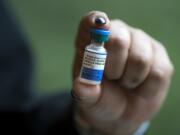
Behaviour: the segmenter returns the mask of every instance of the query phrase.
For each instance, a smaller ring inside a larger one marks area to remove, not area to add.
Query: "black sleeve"
[[[10,14],[10,10],[7,10],[7,9],[2,0],[0,0],[0,110],[18,110],[23,108],[25,104],[27,104],[32,96],[33,92],[32,91],[32,60],[30,51],[28,43],[21,32],[17,24],[15,23],[14,16]]]
[[[75,127],[75,126],[73,118],[74,114],[73,113],[73,106],[71,98],[69,93],[67,92],[61,93],[62,93],[58,94],[39,99],[39,101],[34,104],[33,108],[23,111],[0,111],[0,134],[5,134],[3,133],[9,134],[13,133],[17,134],[34,135],[78,135],[78,133]]]
[[[38,134],[47,135],[78,135],[78,133],[75,127],[75,125],[73,117],[74,116],[73,111],[73,104],[72,99],[69,92],[66,91],[66,92],[61,93],[54,96],[50,96],[42,101],[36,109],[37,109],[36,115],[37,114],[39,115],[36,123],[37,123],[36,129],[37,127]]]
[[[12,134],[39,135],[77,135],[76,129],[75,129],[73,121],[73,107],[70,95],[69,93],[56,94],[56,96],[50,96],[46,98],[42,98],[34,101],[34,95],[32,82],[32,69],[33,65],[32,62],[32,58],[30,49],[29,44],[26,39],[22,33],[13,16],[9,9],[6,8],[2,0],[0,0],[0,126],[0,134]]]

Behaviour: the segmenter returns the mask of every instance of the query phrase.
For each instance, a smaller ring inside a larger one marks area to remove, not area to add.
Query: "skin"
[[[153,118],[160,109],[167,95],[173,72],[173,66],[169,58],[166,50],[162,44],[151,37],[142,30],[130,26],[124,22],[118,19],[110,21],[105,13],[97,11],[92,11],[85,15],[80,22],[75,44],[75,53],[73,71],[73,94],[80,99],[76,102],[75,107],[76,112],[80,118],[81,122],[77,121],[77,123],[83,123],[81,128],[89,128],[100,134],[107,135],[132,135],[142,123]],[[99,85],[91,85],[80,82],[79,77],[80,70],[82,63],[84,49],[90,42],[89,28],[95,27],[94,21],[96,17],[103,17],[107,23],[100,27],[104,29],[108,29],[111,31],[110,40],[105,44],[108,54],[105,68],[103,82]]]

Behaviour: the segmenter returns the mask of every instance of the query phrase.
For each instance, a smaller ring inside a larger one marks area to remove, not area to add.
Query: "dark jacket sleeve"
[[[75,127],[73,116],[74,116],[73,111],[73,106],[71,98],[69,93],[68,92],[64,92],[64,93],[57,94],[53,96],[49,96],[41,99],[30,109],[23,111],[0,111],[0,134],[5,134],[3,133],[9,134],[13,133],[15,134],[36,135],[78,135],[78,133]]]
[[[69,93],[56,94],[56,96],[50,96],[46,98],[42,98],[34,101],[33,83],[32,74],[32,58],[30,49],[29,44],[24,36],[20,30],[19,26],[16,23],[15,18],[10,11],[5,5],[2,0],[0,0],[0,126],[0,134],[15,134],[38,135],[77,135],[77,133],[73,121],[73,107],[70,95]]]
[[[2,0],[0,0],[0,110],[14,110],[23,108],[24,105],[27,104],[32,96],[32,59],[28,43],[24,37],[24,36],[20,31],[20,29],[16,23],[14,17],[7,8]]]
[[[73,104],[72,99],[68,91],[61,93],[54,96],[51,96],[42,100],[41,105],[40,103],[36,110],[40,112],[36,113],[39,115],[36,123],[39,123],[36,128],[39,130],[35,130],[39,132],[38,134],[55,135],[78,135],[78,133],[75,127],[73,109]]]

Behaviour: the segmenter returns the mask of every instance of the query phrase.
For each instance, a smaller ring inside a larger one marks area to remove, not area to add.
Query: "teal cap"
[[[91,38],[98,42],[107,42],[109,38],[110,32],[109,30],[100,29],[96,28],[93,28],[90,30],[91,34]]]

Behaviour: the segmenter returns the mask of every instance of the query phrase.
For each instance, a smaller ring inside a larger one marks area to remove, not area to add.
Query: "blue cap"
[[[110,32],[109,30],[100,29],[96,28],[93,28],[90,30],[91,34],[91,38],[98,42],[107,42],[109,38]]]

